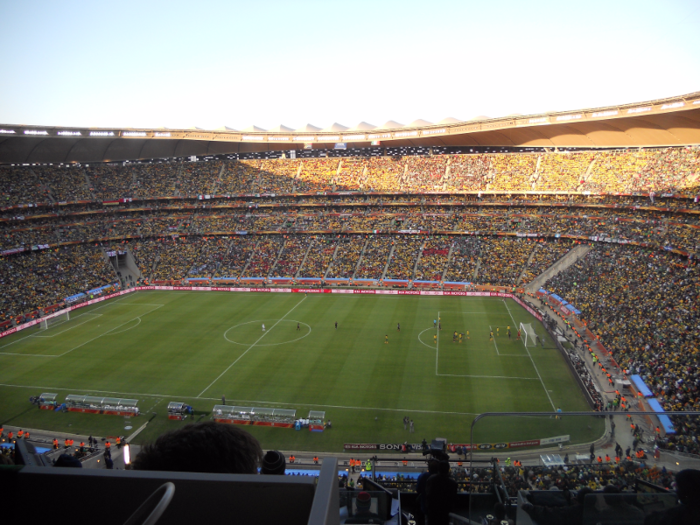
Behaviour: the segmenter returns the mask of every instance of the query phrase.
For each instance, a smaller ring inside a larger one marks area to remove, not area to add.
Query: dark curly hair
[[[208,421],[200,423],[189,424],[177,430],[168,432],[158,437],[155,442],[144,446],[134,460],[133,465],[134,470],[196,472],[256,474],[263,456],[262,448],[256,438],[241,428],[231,425]]]

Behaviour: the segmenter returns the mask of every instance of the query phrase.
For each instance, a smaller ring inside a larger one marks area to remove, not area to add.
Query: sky
[[[420,118],[434,123],[449,116],[465,121],[478,116],[494,117],[580,109],[644,101],[700,91],[700,0],[513,1],[509,0],[353,1],[264,0],[250,1],[123,0],[119,2],[32,0],[0,0],[0,124],[118,128],[217,128],[225,126],[240,130],[254,124],[267,130],[280,124],[296,129],[308,123],[324,128],[337,122],[350,127],[364,121],[378,126],[391,119],[406,124]]]

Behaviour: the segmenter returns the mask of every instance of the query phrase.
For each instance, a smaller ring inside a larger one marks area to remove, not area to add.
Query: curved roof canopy
[[[414,121],[407,125],[407,127],[422,127],[431,126],[434,124],[433,123],[426,121],[422,119],[418,119]]]
[[[402,128],[405,126],[404,125],[392,120],[389,120],[382,125],[377,128],[378,129],[389,129]]]
[[[322,130],[324,132],[340,132],[348,130],[349,128],[343,125],[338,123],[334,123],[329,127]]]
[[[322,130],[320,129],[322,128],[307,123],[306,125],[294,131],[299,132],[311,132],[311,133]]]
[[[498,147],[605,148],[658,147],[700,144],[700,92],[682,96],[624,105],[573,111],[466,121],[445,118],[436,125],[417,120],[407,127],[392,120],[377,128],[363,121],[351,129],[337,123],[323,130],[309,124],[292,134],[289,127],[278,126],[279,131],[268,131],[253,125],[240,132],[227,128],[217,130],[153,128],[137,129],[73,128],[0,124],[0,163],[80,163],[147,159],[299,149],[310,143],[319,148],[326,148],[330,142],[347,142],[353,147],[370,147],[375,140],[381,140],[381,147],[421,146]]]
[[[285,126],[280,124],[268,130],[269,132],[286,133],[294,131],[292,128]]]
[[[349,129],[352,131],[369,131],[377,128],[373,125],[363,121],[359,123],[355,126]]]

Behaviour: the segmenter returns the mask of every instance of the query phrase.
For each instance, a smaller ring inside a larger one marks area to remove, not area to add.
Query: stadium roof
[[[434,125],[424,121],[415,121],[407,127],[392,120],[378,127],[362,122],[350,129],[338,123],[322,130],[309,124],[295,131],[281,125],[270,132],[253,125],[240,132],[226,128],[217,130],[152,128],[148,129],[108,129],[0,124],[0,164],[92,162],[115,161],[300,149],[310,143],[318,149],[332,148],[334,143],[347,142],[349,147],[392,146],[453,146],[591,148],[657,147],[700,144],[700,91],[686,95],[645,102],[591,109],[465,121],[448,118]]]

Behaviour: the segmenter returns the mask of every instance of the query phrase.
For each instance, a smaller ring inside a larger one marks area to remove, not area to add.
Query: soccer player
[[[437,320],[434,319],[434,328],[438,327],[437,326]]]
[[[490,339],[488,340],[492,341],[493,339],[493,332],[491,329],[490,334]]]
[[[300,323],[297,323],[297,331],[300,331]]]
[[[400,323],[397,323],[397,331],[400,331]]]
[[[462,333],[459,333],[459,341],[460,345],[462,343],[463,335]]]
[[[518,329],[517,336],[517,340],[520,340],[521,335],[521,331],[519,330]]]
[[[457,337],[457,333],[458,332],[454,331],[453,336],[453,343],[456,342]]]
[[[389,334],[385,335],[385,344],[388,344],[388,335]]]
[[[511,332],[509,328],[507,333],[509,340],[511,337]]]
[[[434,335],[434,344],[438,345],[437,344],[437,335]]]
[[[471,332],[467,331],[466,332],[467,339],[470,339],[470,333]]]
[[[265,325],[263,322],[262,327],[262,332],[265,332]]]
[[[496,334],[497,336],[501,334],[499,334],[500,328],[500,327],[497,327]]]
[[[335,324],[335,328],[337,331],[338,324],[336,320]]]

